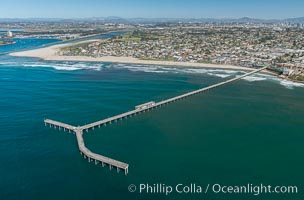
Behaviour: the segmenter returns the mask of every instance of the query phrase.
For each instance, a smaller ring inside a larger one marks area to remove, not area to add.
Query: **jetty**
[[[95,122],[81,126],[74,126],[64,123],[48,119],[44,120],[45,125],[52,127],[56,129],[61,130],[75,134],[77,139],[78,147],[81,155],[90,162],[92,162],[96,165],[101,164],[103,168],[105,165],[109,166],[110,170],[115,167],[117,171],[123,170],[127,176],[129,169],[129,164],[112,159],[96,153],[91,152],[86,146],[83,138],[83,134],[90,131],[96,128],[100,128],[109,124],[146,112],[154,109],[159,108],[170,103],[190,97],[216,88],[233,82],[261,71],[267,69],[267,67],[262,67],[264,68],[257,69],[251,72],[245,74],[210,86],[206,87],[171,98],[158,102],[157,103],[153,101],[136,106],[134,110],[130,111],[111,117]]]

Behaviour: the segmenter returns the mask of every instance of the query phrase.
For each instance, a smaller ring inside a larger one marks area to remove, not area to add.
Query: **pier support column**
[[[112,165],[110,163],[109,166],[110,170],[112,170]]]
[[[102,167],[106,166],[105,165],[103,161],[102,163]]]
[[[120,168],[117,167],[117,173],[121,172],[120,171]]]
[[[125,175],[129,174],[128,173],[128,168],[126,168],[125,171]]]
[[[95,160],[95,165],[99,164],[97,162],[99,161]]]
[[[88,129],[86,129],[86,132],[88,132]]]

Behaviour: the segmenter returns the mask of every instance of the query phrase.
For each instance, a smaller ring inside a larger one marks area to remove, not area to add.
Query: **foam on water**
[[[69,62],[61,63],[54,63],[36,62],[1,62],[0,65],[11,66],[33,67],[39,67],[52,68],[58,70],[70,71],[79,70],[86,70],[84,69],[95,70],[100,71],[104,64],[94,64],[76,63],[67,63]]]
[[[288,89],[294,89],[295,87],[299,87],[304,88],[304,84],[303,83],[299,83],[287,80],[282,79],[275,76],[268,75],[264,74],[257,74],[256,76],[267,78],[265,79],[272,82],[278,83]]]
[[[293,89],[295,87],[304,87],[304,84],[302,83],[298,83],[286,80],[280,80],[280,84],[284,86],[289,89]]]
[[[94,63],[74,62],[54,62],[32,61],[18,61],[14,62],[1,62],[0,65],[9,66],[37,67],[52,68],[56,70],[72,71],[79,70],[93,70],[100,71],[103,69],[113,68],[120,69],[124,69],[135,72],[156,73],[169,73],[199,74],[206,74],[212,76],[219,77],[224,79],[240,75],[246,73],[245,71],[235,70],[216,69],[198,68],[171,67],[153,65],[123,64]],[[256,74],[243,78],[242,80],[250,82],[266,81],[270,81],[278,83],[286,88],[291,89],[295,87],[304,87],[304,84],[281,79],[271,75],[263,74]]]
[[[231,70],[212,69],[198,68],[192,68],[172,67],[141,65],[117,64],[93,63],[69,62],[53,62],[49,63],[43,62],[1,62],[0,65],[11,66],[35,67],[43,67],[52,68],[58,70],[66,70],[70,71],[77,70],[95,70],[99,71],[105,68],[114,68],[125,69],[136,72],[157,73],[176,73],[199,74],[207,74],[213,76],[224,78],[228,77],[231,75],[239,73],[244,73],[246,72]]]
[[[121,69],[125,69],[136,72],[158,73],[177,73],[196,74],[207,74],[211,76],[214,76],[222,78],[226,78],[232,75],[240,73],[246,73],[242,71],[226,70],[215,69],[197,68],[192,68],[172,67],[157,66],[137,65],[117,64],[117,65],[113,66]]]
[[[268,80],[267,79],[267,78],[255,76],[248,76],[241,79],[251,82],[260,81]]]
[[[222,74],[218,74],[214,73],[216,74],[210,73],[206,73],[209,75],[218,77],[222,78],[226,78],[230,76],[231,75]]]

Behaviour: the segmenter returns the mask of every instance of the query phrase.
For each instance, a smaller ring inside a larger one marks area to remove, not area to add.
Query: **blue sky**
[[[116,16],[128,18],[135,17],[153,18],[157,17],[178,18],[228,18],[249,17],[271,19],[269,18],[280,19],[294,17],[304,17],[304,0],[1,0],[0,7],[0,18],[26,18],[30,17],[39,18],[73,18],[96,17]]]

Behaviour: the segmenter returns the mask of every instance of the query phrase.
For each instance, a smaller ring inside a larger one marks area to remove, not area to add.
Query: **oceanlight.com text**
[[[264,184],[256,184],[234,185],[225,185],[217,183],[215,184],[207,184],[203,185],[195,183],[170,185],[161,183],[149,184],[150,183],[138,184],[140,185],[131,184],[128,188],[129,192],[143,194],[158,194],[167,196],[174,193],[179,194],[205,194],[209,193],[218,194],[247,194],[256,196],[264,194],[298,194],[298,187],[289,185],[290,186],[275,186]]]

